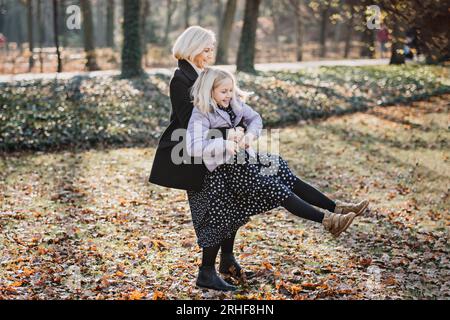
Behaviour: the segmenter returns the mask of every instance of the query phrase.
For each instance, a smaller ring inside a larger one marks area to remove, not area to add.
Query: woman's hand
[[[251,133],[248,133],[243,136],[243,137],[238,143],[239,148],[243,149],[247,149],[250,145],[256,138],[256,136]]]
[[[234,141],[229,140],[225,140],[225,148],[227,153],[230,154],[234,156],[236,153],[238,149],[238,144]]]
[[[236,127],[236,128],[229,129],[227,135],[227,140],[233,141],[239,143],[245,135],[244,128],[240,127]]]

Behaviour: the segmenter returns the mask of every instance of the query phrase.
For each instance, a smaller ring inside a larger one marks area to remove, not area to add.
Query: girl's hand
[[[257,138],[252,133],[248,133],[246,134],[245,134],[243,138],[242,138],[238,144],[239,148],[246,149],[250,146],[250,144]]]
[[[240,142],[244,136],[245,135],[244,128],[240,127],[235,127],[237,128],[230,129],[228,130],[227,139],[228,140],[236,142]]]
[[[238,149],[238,144],[236,142],[229,140],[225,140],[225,148],[227,153],[233,155],[233,157],[236,153]]]

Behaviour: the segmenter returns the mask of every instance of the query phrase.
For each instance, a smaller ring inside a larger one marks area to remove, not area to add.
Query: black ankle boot
[[[228,275],[240,277],[242,270],[242,269],[238,263],[235,259],[233,253],[221,253],[220,258],[219,272]]]
[[[226,291],[233,291],[237,289],[237,287],[229,284],[219,277],[217,274],[214,266],[200,266],[199,272],[196,283],[198,287],[217,290]]]
[[[221,253],[220,259],[219,272],[225,275],[240,279],[244,276],[248,279],[252,278],[255,275],[254,272],[248,271],[244,271],[236,260],[233,254],[234,253]]]

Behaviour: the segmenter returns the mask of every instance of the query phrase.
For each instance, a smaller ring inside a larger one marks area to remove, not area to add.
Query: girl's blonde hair
[[[243,102],[250,93],[242,90],[238,88],[236,80],[232,73],[226,70],[212,67],[207,67],[202,71],[191,89],[191,95],[193,99],[193,104],[203,113],[213,112],[214,108],[218,108],[217,104],[213,97],[213,90],[222,84],[225,80],[229,79],[232,81],[233,89],[233,93],[230,104],[237,109],[241,108],[241,102]]]
[[[203,51],[207,46],[211,44],[215,44],[216,40],[214,32],[210,30],[205,29],[199,26],[191,26],[184,31],[177,39],[172,49],[172,53],[174,58],[178,60],[186,59],[185,60],[193,61],[195,57]]]

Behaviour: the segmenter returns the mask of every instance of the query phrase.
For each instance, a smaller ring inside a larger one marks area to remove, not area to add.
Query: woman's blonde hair
[[[174,58],[178,60],[186,59],[185,60],[193,61],[195,57],[203,51],[207,46],[211,44],[215,44],[216,40],[214,32],[210,30],[205,29],[199,26],[191,26],[184,31],[177,39],[172,49],[172,53]]]
[[[191,95],[193,99],[193,104],[203,113],[211,112],[218,107],[216,102],[213,97],[213,90],[222,84],[225,80],[229,79],[232,81],[233,89],[233,93],[230,104],[237,109],[241,108],[241,104],[250,93],[242,90],[238,88],[236,80],[232,73],[226,70],[212,67],[207,67],[202,71],[191,89]]]

